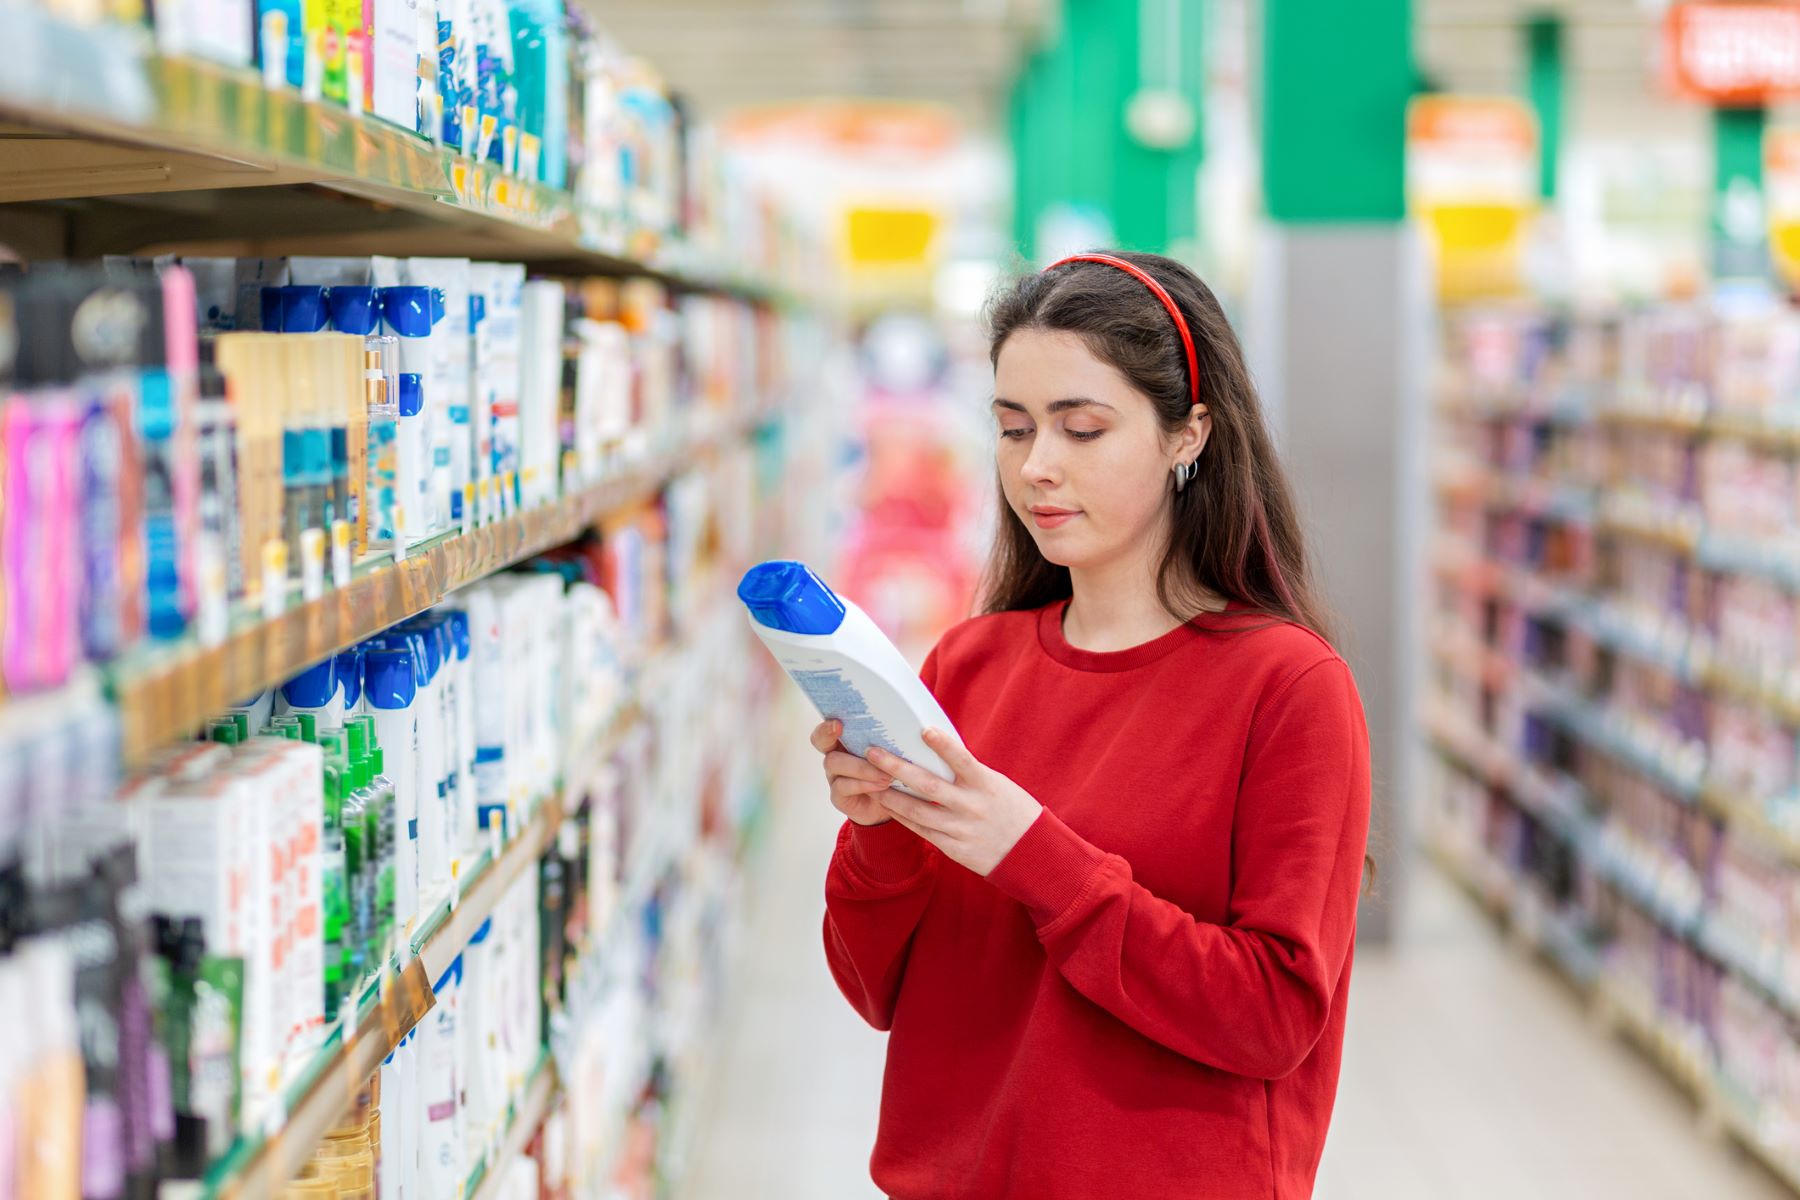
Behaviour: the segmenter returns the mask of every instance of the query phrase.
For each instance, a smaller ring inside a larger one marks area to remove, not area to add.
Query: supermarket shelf
[[[1515,682],[1519,665],[1466,632],[1451,633],[1440,631],[1430,639],[1430,649],[1435,658],[1464,676],[1478,680],[1485,686],[1492,688],[1505,687]]]
[[[1507,596],[1539,615],[1552,617],[1580,631],[1607,648],[1668,672],[1683,682],[1718,696],[1753,704],[1791,726],[1800,728],[1800,680],[1781,663],[1765,663],[1760,673],[1720,658],[1698,634],[1671,625],[1660,631],[1647,630],[1614,605],[1539,576],[1527,568],[1492,560],[1453,538],[1442,538],[1430,561],[1436,574],[1457,584]],[[1471,653],[1467,649],[1442,656],[1466,661]]]
[[[85,256],[204,244],[232,253],[452,254],[518,260],[585,273],[657,275],[675,286],[727,290],[757,298],[775,298],[765,286],[698,262],[688,247],[655,231],[635,227],[621,215],[583,208],[572,195],[445,150],[407,129],[265,85],[257,73],[157,55],[139,30],[67,25],[34,6],[0,1],[0,41],[9,46],[15,66],[0,78],[0,193],[0,237],[25,255]],[[146,203],[146,197],[175,192],[208,192],[208,202]],[[107,202],[107,196],[131,196],[131,203]]]
[[[1594,420],[1595,405],[1580,387],[1570,386],[1549,391],[1527,387],[1513,387],[1496,391],[1489,389],[1472,390],[1465,387],[1439,388],[1442,398],[1436,411],[1445,418],[1481,421],[1509,421],[1570,426],[1588,425]]]
[[[1476,500],[1490,508],[1511,510],[1572,525],[1587,526],[1594,522],[1596,510],[1595,492],[1593,488],[1516,475],[1484,465],[1461,464],[1441,471],[1433,479],[1440,498],[1454,502]]]
[[[1610,852],[1603,825],[1583,811],[1571,814],[1546,801],[1545,784],[1537,771],[1515,765],[1514,758],[1484,735],[1471,731],[1459,731],[1447,716],[1434,716],[1428,726],[1432,743],[1438,752],[1506,794],[1517,805],[1563,835],[1580,860],[1624,900],[1672,934],[1757,989],[1796,1021],[1800,1021],[1800,998],[1783,982],[1778,965],[1769,963],[1696,903],[1669,895],[1627,861]]]
[[[1599,841],[1600,824],[1589,810],[1584,791],[1576,781],[1526,766],[1517,754],[1509,752],[1480,731],[1466,728],[1439,706],[1427,712],[1425,721],[1430,741],[1441,754],[1464,765],[1472,773],[1507,791],[1524,808],[1584,855],[1591,855]]]
[[[465,534],[448,534],[410,552],[402,562],[380,558],[348,586],[294,606],[272,621],[248,615],[222,644],[205,648],[192,641],[130,653],[111,670],[111,689],[120,710],[125,761],[136,764],[157,747],[189,734],[218,712],[293,675],[329,655],[436,604],[458,588],[576,538],[603,515],[651,495],[702,450],[743,425],[735,420],[724,430],[690,439],[683,449],[661,455],[550,504],[512,516]]]
[[[1800,451],[1800,422],[1748,412],[1709,411],[1703,413],[1628,406],[1610,406],[1597,409],[1593,415],[1599,424],[1616,428],[1642,430],[1685,436],[1735,440],[1763,449],[1782,451]]]
[[[1518,887],[1512,876],[1491,859],[1479,865],[1469,862],[1464,854],[1434,840],[1427,840],[1424,849],[1440,871],[1530,950],[1547,958],[1579,987],[1590,987],[1601,977],[1603,966],[1599,950],[1592,939],[1564,915],[1540,912],[1542,904],[1534,894]]]
[[[355,1019],[331,1036],[291,1092],[284,1119],[264,1137],[244,1137],[215,1164],[204,1183],[204,1194],[225,1200],[275,1196],[310,1157],[319,1140],[351,1109],[356,1095],[395,1046],[433,1006],[432,987],[521,874],[530,869],[553,843],[565,815],[560,793],[540,801],[517,835],[476,861],[454,902],[445,899],[422,921],[403,964],[393,965],[380,983],[365,990]],[[596,741],[600,755],[619,745],[639,719],[636,708],[627,708]],[[540,1069],[532,1086],[533,1097],[540,1082],[554,1083],[554,1070]]]
[[[1651,544],[1690,558],[1695,557],[1702,538],[1702,532],[1696,523],[1659,519],[1616,510],[1608,511],[1603,509],[1595,524],[1596,532]]]
[[[546,1051],[537,1064],[522,1096],[514,1102],[504,1139],[473,1171],[461,1194],[473,1200],[493,1200],[501,1194],[500,1189],[505,1176],[498,1168],[519,1158],[548,1113],[558,1090],[557,1074],[551,1055]]]
[[[1694,777],[1676,772],[1654,749],[1640,744],[1604,712],[1553,682],[1520,669],[1496,651],[1473,643],[1473,638],[1441,634],[1433,642],[1434,653],[1450,667],[1473,678],[1484,672],[1498,683],[1525,680],[1541,713],[1604,753],[1657,782],[1671,797],[1699,806],[1754,837],[1761,844],[1792,865],[1800,868],[1800,803],[1759,802],[1709,773]],[[1431,714],[1426,719],[1427,732],[1437,743],[1466,760],[1496,771],[1512,757],[1497,749],[1473,750],[1468,736],[1445,714]],[[1775,812],[1791,813],[1784,819]]]
[[[466,946],[469,935],[490,913],[505,889],[489,885],[489,878],[514,878],[549,845],[562,819],[560,804],[554,797],[541,802],[530,821],[494,861],[473,878],[470,889],[456,906],[459,919],[444,923],[413,949],[404,964],[393,966],[375,988],[366,991],[355,1021],[332,1035],[290,1095],[284,1119],[263,1138],[244,1137],[213,1167],[204,1184],[205,1194],[227,1200],[275,1196],[301,1168],[323,1136],[351,1110],[357,1093],[401,1039],[433,1006],[432,962],[448,962]]]
[[[1606,974],[1603,963],[1591,946],[1571,956],[1558,942],[1567,932],[1546,924],[1542,938],[1535,938],[1527,931],[1524,940],[1540,952],[1540,956],[1591,1003],[1604,1022],[1690,1094],[1703,1124],[1714,1120],[1747,1152],[1794,1190],[1800,1191],[1800,1163],[1774,1149],[1757,1129],[1753,1115],[1730,1097],[1730,1091],[1710,1064],[1688,1042],[1657,1017],[1644,1000]],[[1428,844],[1429,855],[1441,871],[1507,930],[1519,932],[1514,905],[1496,899],[1461,855],[1445,846]]]

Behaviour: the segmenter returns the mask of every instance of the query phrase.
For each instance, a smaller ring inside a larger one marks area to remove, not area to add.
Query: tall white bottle
[[[737,594],[749,610],[752,629],[788,674],[806,693],[823,718],[843,721],[842,745],[860,757],[876,745],[950,780],[955,775],[922,740],[922,730],[930,726],[955,733],[946,714],[898,649],[857,605],[838,596],[803,563],[771,560],[752,568],[740,583]]]

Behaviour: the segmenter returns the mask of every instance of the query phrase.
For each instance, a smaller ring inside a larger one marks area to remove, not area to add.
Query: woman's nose
[[[1059,471],[1054,452],[1046,445],[1049,439],[1040,438],[1035,440],[1030,452],[1020,466],[1020,476],[1023,481],[1034,484],[1054,481]]]

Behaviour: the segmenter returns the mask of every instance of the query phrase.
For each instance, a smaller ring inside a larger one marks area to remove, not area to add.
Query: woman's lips
[[[1030,510],[1034,521],[1040,529],[1056,529],[1081,514],[1077,511],[1067,510],[1046,507],[1040,508],[1035,507]]]

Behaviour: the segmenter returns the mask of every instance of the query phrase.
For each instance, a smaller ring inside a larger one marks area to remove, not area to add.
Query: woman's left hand
[[[882,803],[897,821],[971,871],[986,877],[1007,855],[1036,820],[1043,806],[1015,782],[982,764],[950,734],[930,728],[923,733],[926,744],[956,773],[954,782],[878,748],[869,749],[866,760],[912,790],[913,796],[891,789],[881,794]]]

